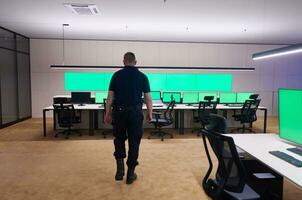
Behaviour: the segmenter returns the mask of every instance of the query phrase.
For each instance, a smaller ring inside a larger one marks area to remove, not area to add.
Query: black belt
[[[113,110],[116,111],[123,111],[136,109],[137,111],[137,109],[140,110],[142,109],[142,104],[137,104],[139,105],[127,106],[113,106]]]

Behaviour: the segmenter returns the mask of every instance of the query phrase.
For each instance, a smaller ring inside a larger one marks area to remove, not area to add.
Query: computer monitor
[[[95,103],[99,104],[103,104],[104,103],[104,99],[107,99],[108,93],[108,91],[99,91],[101,92],[96,92],[95,95]]]
[[[163,96],[162,99],[163,103],[170,103],[172,99],[175,100],[175,103],[181,103],[181,92],[163,92]]]
[[[250,95],[254,94],[253,93],[247,92],[237,92],[237,98],[236,103],[245,103],[246,100],[249,100]]]
[[[191,104],[198,103],[199,96],[198,92],[184,92],[183,95],[182,103],[187,104]]]
[[[237,94],[233,92],[221,92],[219,95],[219,103],[224,104],[229,104],[236,103],[237,98]]]
[[[151,91],[151,94],[152,100],[161,100],[161,92],[159,91]]]
[[[279,129],[280,137],[285,140],[292,142],[301,147],[302,147],[302,125],[301,127],[302,121],[301,115],[302,113],[302,90],[284,89],[279,89]]]
[[[199,101],[207,101],[203,99],[205,98],[203,97],[208,96],[212,96],[215,98],[213,100],[214,102],[217,101],[217,93],[215,92],[200,92],[199,95]]]
[[[91,103],[91,93],[89,92],[71,92],[71,102],[76,104],[83,105],[86,103]]]

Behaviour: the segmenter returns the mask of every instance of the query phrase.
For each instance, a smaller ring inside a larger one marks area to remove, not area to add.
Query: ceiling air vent
[[[74,13],[80,15],[98,15],[100,12],[96,5],[94,4],[79,4],[70,3],[66,4],[63,4],[63,5]]]

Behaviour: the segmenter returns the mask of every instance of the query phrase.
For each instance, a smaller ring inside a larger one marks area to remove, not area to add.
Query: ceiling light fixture
[[[274,49],[266,51],[253,54],[252,57],[253,60],[258,60],[268,58],[279,56],[287,55],[292,54],[298,53],[302,52],[302,43],[300,44],[298,44],[285,47]]]
[[[62,46],[62,51],[63,55],[62,60],[62,64],[64,67],[65,63],[65,27],[67,27],[70,25],[68,24],[62,24],[62,39],[63,39],[62,43],[63,41]]]
[[[233,67],[181,67],[163,66],[138,66],[136,67],[140,69],[155,70],[153,69],[158,70],[202,70],[221,71],[253,71],[256,69],[254,68],[249,68],[243,67],[239,68]],[[53,69],[119,69],[125,67],[123,66],[91,66],[71,65],[51,65],[50,67]]]

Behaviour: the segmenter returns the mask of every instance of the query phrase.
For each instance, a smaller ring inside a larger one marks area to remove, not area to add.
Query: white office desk
[[[298,155],[286,150],[288,148],[293,146],[282,141],[277,134],[227,134],[227,136],[231,136],[234,140],[236,146],[237,146],[269,167],[281,175],[285,177],[295,184],[301,188],[302,186],[302,169],[294,166],[282,160],[281,159],[270,154],[269,151],[274,151],[278,150],[286,153],[302,161],[302,156]]]
[[[184,111],[187,110],[197,110],[198,108],[197,106],[193,106],[184,104],[179,104],[175,105],[174,110],[179,111],[179,130],[180,134],[184,134]],[[79,106],[78,104],[74,104],[74,108],[77,110],[86,110],[90,111],[90,117],[91,119],[89,121],[93,120],[93,116],[92,112],[96,111],[100,111],[104,110],[104,107],[100,104],[86,104],[83,106]],[[46,112],[54,110],[53,105],[43,108],[43,135],[46,136]],[[230,107],[222,104],[218,104],[216,108],[218,110],[239,110],[243,107]],[[258,109],[263,111],[264,113],[264,125],[263,130],[264,134],[266,132],[267,122],[267,108],[265,107],[258,107]],[[161,107],[153,107],[153,110],[164,110],[168,107],[165,104]],[[92,121],[90,124],[90,129],[89,129],[91,133],[93,132]],[[145,110],[147,109],[146,105],[143,105],[143,109]],[[178,127],[178,121],[175,122],[177,122],[177,126],[175,127]],[[54,125],[55,123],[55,117],[54,119]],[[57,96],[58,97],[61,95]]]

